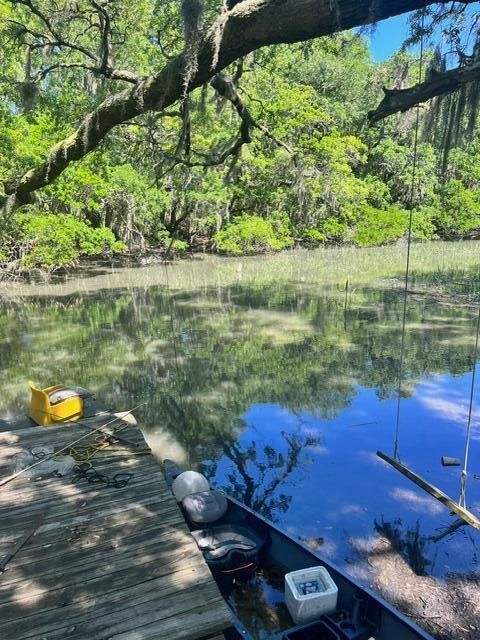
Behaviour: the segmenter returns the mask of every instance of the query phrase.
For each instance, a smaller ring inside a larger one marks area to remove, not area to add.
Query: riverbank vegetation
[[[231,255],[281,250],[295,245],[352,244],[362,247],[394,242],[405,235],[413,209],[413,235],[417,240],[468,238],[480,230],[480,138],[477,123],[478,81],[464,86],[458,92],[434,99],[421,108],[417,179],[412,199],[412,173],[415,115],[412,111],[396,114],[373,126],[366,123],[366,114],[381,103],[383,85],[400,89],[415,84],[419,77],[418,51],[404,49],[385,62],[374,62],[364,32],[345,31],[304,43],[270,46],[242,56],[226,70],[182,97],[171,108],[157,108],[120,123],[86,155],[91,134],[102,125],[93,116],[84,131],[84,157],[52,180],[58,157],[69,154],[67,141],[73,124],[109,99],[109,93],[145,77],[150,67],[170,61],[187,44],[188,60],[196,66],[195,34],[176,2],[115,3],[66,3],[59,12],[46,2],[0,0],[0,43],[5,54],[0,62],[0,182],[8,195],[11,176],[29,176],[28,171],[49,156],[43,188],[34,200],[8,211],[8,199],[0,225],[0,263],[18,268],[53,267],[77,262],[81,256],[125,250],[210,250]],[[422,81],[445,71],[448,47],[456,39],[474,19],[474,14],[449,7],[442,12],[427,10],[423,17],[427,51]],[[460,55],[471,55],[466,64],[476,64],[480,47],[472,36]],[[205,23],[222,8],[214,0],[203,3]],[[419,42],[420,14],[413,14],[411,43]],[[444,49],[433,45],[440,28],[444,30]]]

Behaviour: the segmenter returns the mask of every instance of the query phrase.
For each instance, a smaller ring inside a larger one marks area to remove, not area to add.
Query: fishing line
[[[174,325],[173,309],[173,305],[171,296],[171,292],[169,283],[168,270],[168,266],[166,261],[164,261],[165,275],[167,294],[168,306],[169,310],[170,326],[172,343],[174,351],[175,365],[177,381],[179,377],[179,373],[178,356]]]

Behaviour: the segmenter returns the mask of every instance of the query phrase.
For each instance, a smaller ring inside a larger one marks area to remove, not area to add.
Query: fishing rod
[[[110,425],[118,421],[122,420],[128,415],[132,414],[137,409],[147,403],[143,402],[134,407],[130,410],[126,412],[122,412],[122,416],[117,416],[106,423],[92,430],[55,452],[42,458],[31,465],[23,469],[0,481],[0,487],[4,486],[19,476],[28,471],[70,449],[79,442]]]
[[[30,539],[36,532],[42,524],[48,514],[48,510],[39,514],[35,519],[32,525],[28,531],[20,538],[18,540],[15,545],[0,561],[0,574],[4,572],[7,568],[7,566],[10,562]]]

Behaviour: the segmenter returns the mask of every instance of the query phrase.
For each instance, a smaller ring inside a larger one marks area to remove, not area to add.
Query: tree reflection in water
[[[221,273],[231,262],[217,262],[218,274],[205,274],[199,261],[171,268],[189,272],[190,285],[171,279],[169,290],[163,280],[165,267],[129,270],[130,287],[124,281],[124,273],[92,277],[96,284],[89,289],[88,274],[81,283],[83,289],[56,294],[56,285],[50,287],[49,296],[0,301],[1,416],[23,413],[28,397],[27,378],[47,385],[62,382],[77,384],[93,390],[108,405],[122,410],[146,402],[136,417],[157,443],[160,457],[174,447],[190,466],[205,464],[207,472],[240,499],[264,515],[298,529],[304,539],[325,539],[324,551],[333,541],[340,563],[347,554],[348,535],[371,535],[374,520],[395,538],[395,515],[413,531],[401,543],[418,571],[432,572],[431,549],[448,541],[448,536],[433,541],[438,514],[414,512],[410,503],[390,500],[397,485],[368,455],[386,443],[392,421],[385,408],[396,393],[403,297],[395,279],[366,284],[354,280],[355,265],[348,265],[349,290],[345,306],[345,276],[335,284],[323,284],[326,266],[321,271],[313,253],[298,253],[298,257],[264,258],[255,263],[254,276],[224,283]],[[453,387],[471,369],[476,310],[437,292],[450,280],[479,283],[479,269],[470,269],[411,274],[417,293],[408,299],[405,361],[406,387],[414,399],[419,382],[443,375]],[[409,455],[419,472],[429,450],[416,445],[420,437],[452,444],[459,425],[428,419],[411,423]],[[417,516],[428,530],[431,544],[425,546],[414,528]],[[343,429],[338,416],[352,424],[377,422],[375,428]],[[266,409],[253,424],[245,418],[254,406]],[[316,494],[309,503],[306,482],[316,482]],[[317,456],[320,436],[329,456]],[[293,267],[284,275],[279,268],[290,260]],[[312,458],[315,463],[302,472],[302,466]],[[463,552],[463,567],[472,560]],[[431,467],[432,474],[448,472]],[[472,504],[478,490],[472,487]],[[150,286],[146,277],[157,278]]]
[[[246,445],[233,441],[218,443],[224,455],[234,466],[234,470],[227,471],[226,476],[228,493],[253,510],[268,519],[274,522],[278,519],[279,515],[286,512],[292,500],[292,496],[286,492],[287,483],[290,476],[298,469],[299,465],[308,462],[308,449],[319,444],[321,438],[305,434],[300,431],[288,433],[282,430],[280,434],[284,442],[285,451],[278,450],[270,445],[260,447],[258,442],[252,441]],[[217,464],[213,462],[202,465],[202,470],[210,477],[215,477]]]
[[[480,603],[478,599],[478,590],[480,586],[480,577],[478,572],[472,571],[459,572],[455,565],[455,557],[452,555],[452,563],[442,581],[433,580],[429,575],[436,560],[435,554],[431,562],[428,558],[428,543],[436,543],[445,536],[454,535],[461,528],[464,535],[472,536],[469,526],[463,530],[462,521],[456,521],[433,537],[421,533],[421,525],[418,520],[415,526],[404,525],[400,519],[389,522],[383,519],[375,522],[376,539],[364,546],[357,546],[360,560],[367,561],[373,574],[372,581],[375,589],[439,640],[450,640],[454,638],[463,638],[467,640],[477,640],[480,626]]]
[[[376,532],[389,540],[393,548],[403,557],[415,574],[422,576],[429,574],[427,569],[432,563],[426,555],[426,548],[428,544],[429,538],[420,534],[420,524],[418,521],[414,527],[406,527],[404,532],[400,517],[392,522],[387,522],[382,519],[379,521],[375,521],[374,526]]]

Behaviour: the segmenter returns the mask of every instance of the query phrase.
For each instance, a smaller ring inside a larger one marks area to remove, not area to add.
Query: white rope
[[[396,413],[396,425],[394,451],[394,458],[400,462],[399,451],[399,436],[400,412],[404,363],[407,303],[410,268],[411,244],[412,237],[413,215],[414,201],[418,155],[419,125],[420,119],[420,104],[417,104],[416,111],[416,118],[414,142],[414,147],[410,196],[410,205],[408,235],[404,289],[403,302],[403,311],[401,341],[400,358],[398,373],[397,406]],[[422,80],[423,72],[424,40],[424,19],[425,15],[423,12],[421,26],[422,30],[421,37],[419,67],[419,84]]]
[[[476,372],[476,367],[478,355],[478,351],[480,327],[480,307],[479,305],[476,330],[476,336],[471,384],[470,391],[469,410],[467,424],[464,459],[464,466],[461,475],[461,488],[459,501],[460,506],[466,508],[466,484],[468,469],[471,427],[473,402],[475,384]]]

